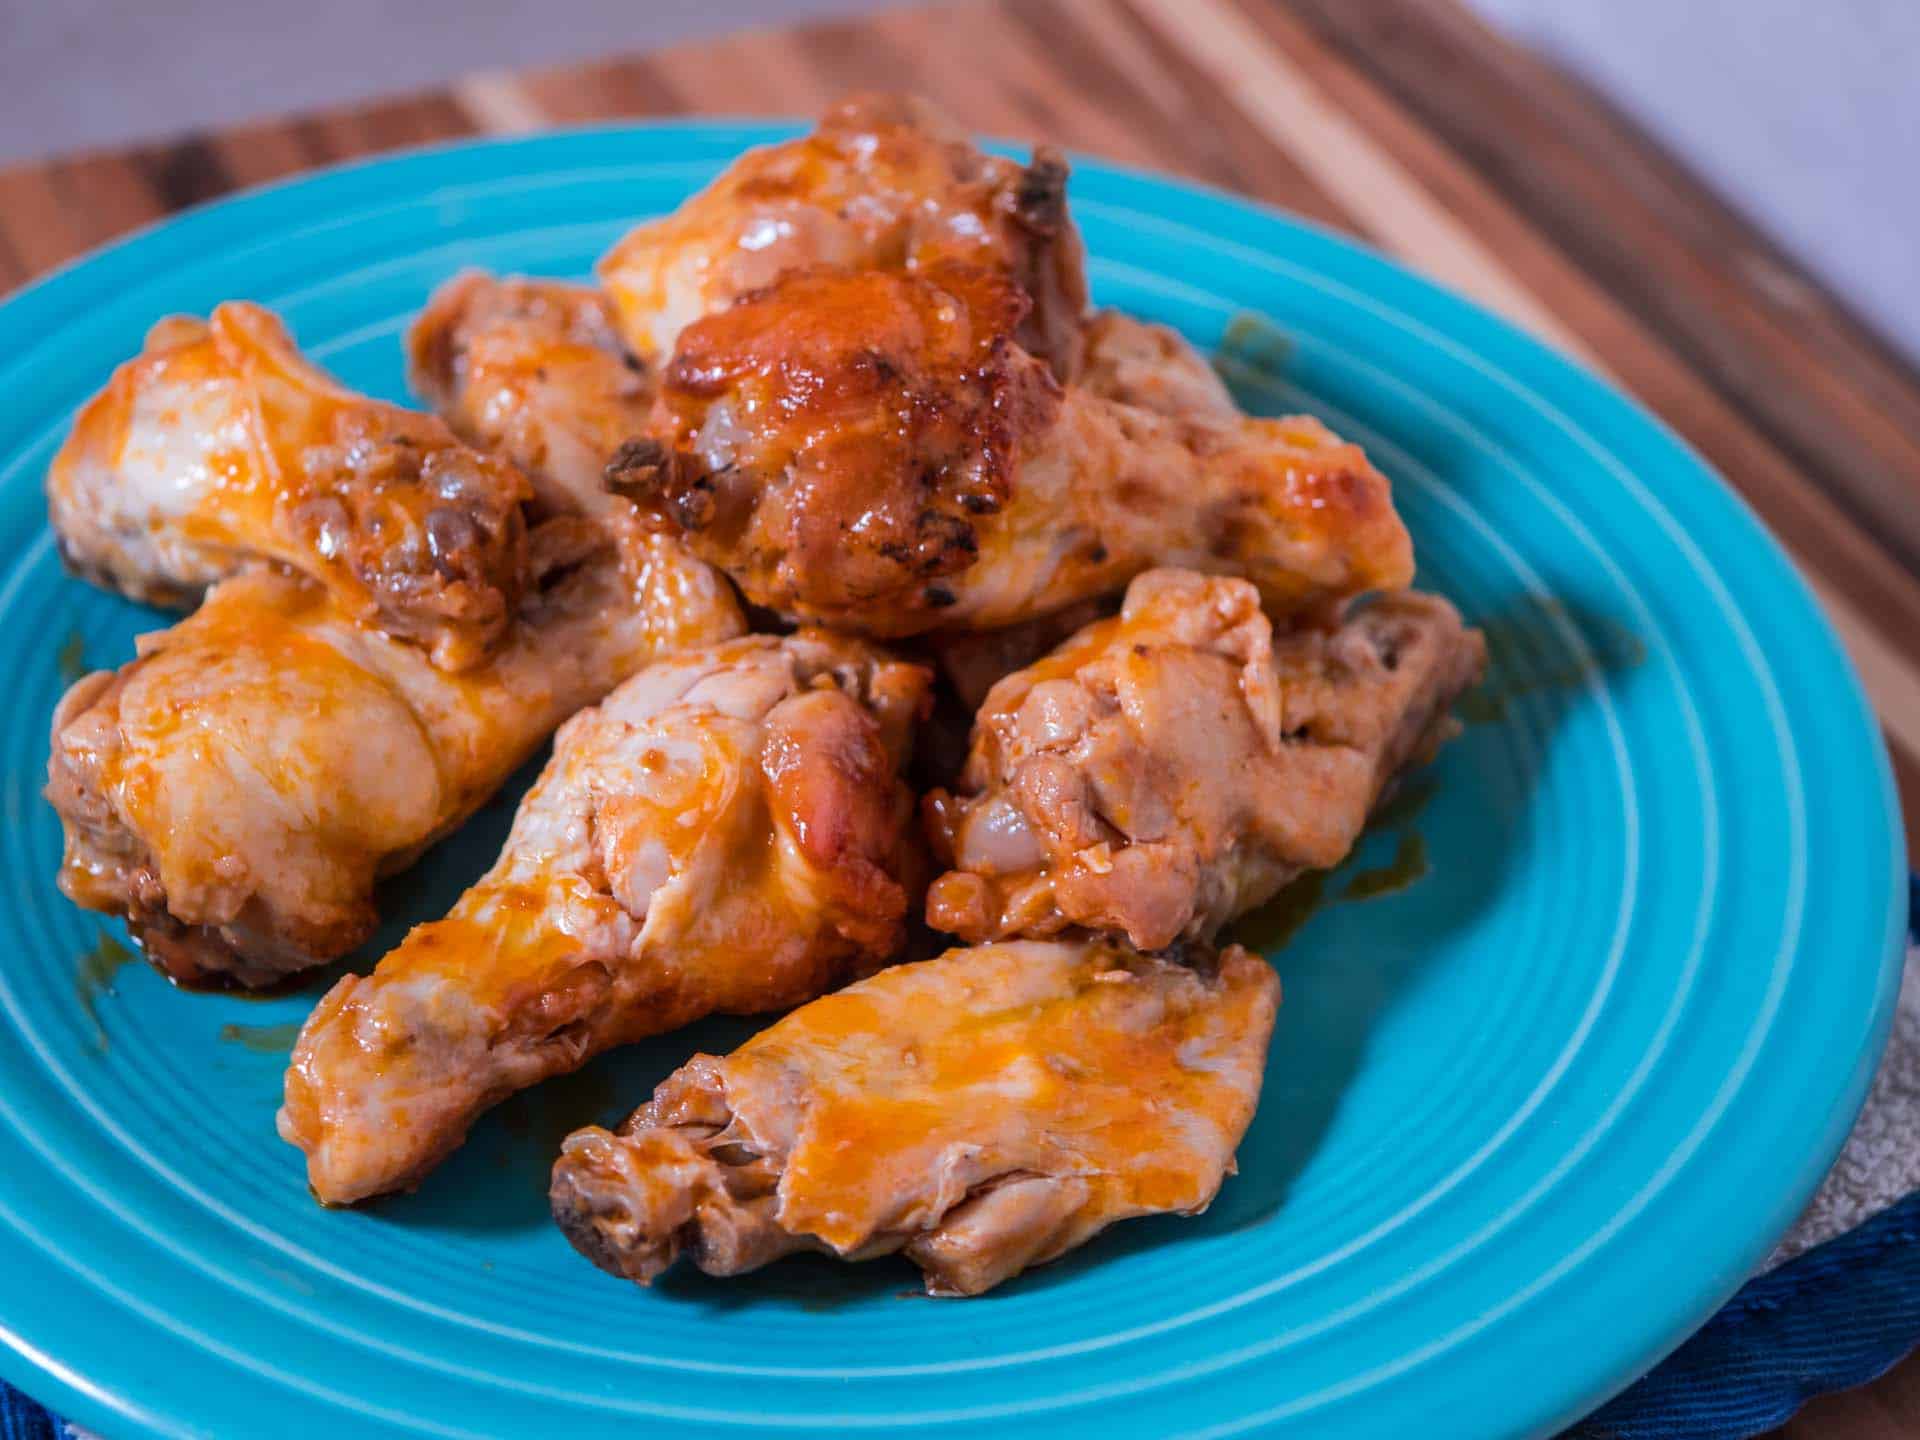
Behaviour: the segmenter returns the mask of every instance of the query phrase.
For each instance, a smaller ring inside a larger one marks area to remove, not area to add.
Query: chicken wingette
[[[1379,597],[1329,632],[1311,627],[1274,635],[1253,586],[1243,581],[1159,569],[1134,580],[1119,617],[1094,623],[1041,660],[996,684],[978,714],[957,795],[935,790],[926,801],[935,854],[952,867],[928,891],[928,923],[970,941],[1055,934],[1069,927],[1114,932],[1147,949],[1213,937],[1227,921],[1262,903],[1304,870],[1332,867],[1349,854],[1373,808],[1406,769],[1428,760],[1453,727],[1447,708],[1482,673],[1485,645],[1443,598],[1411,592]]]
[[[182,982],[266,985],[356,948],[375,927],[374,880],[403,866],[476,809],[566,718],[663,654],[739,633],[744,624],[725,580],[665,536],[620,535],[571,517],[535,529],[531,586],[490,659],[456,674],[434,666],[425,651],[344,615],[325,589],[300,577],[260,567],[220,583],[193,615],[140,641],[138,657],[117,671],[86,675],[69,690],[54,715],[47,793],[64,823],[63,892],[81,905],[122,915],[156,966]]]
[[[551,760],[521,806],[498,863],[457,902],[448,918],[418,927],[367,976],[342,979],[306,1021],[288,1070],[280,1133],[307,1153],[310,1185],[321,1201],[339,1204],[415,1184],[462,1140],[477,1115],[513,1092],[580,1065],[603,1049],[678,1027],[711,1012],[750,1013],[797,1004],[898,954],[923,873],[911,794],[898,776],[930,684],[926,670],[890,659],[858,641],[808,630],[783,638],[752,635],[657,662],[562,728]]]
[[[140,356],[120,367],[107,387],[82,409],[46,480],[50,519],[68,564],[90,578],[147,602],[188,607],[211,585],[253,562],[273,562],[326,586],[343,615],[423,646],[443,669],[478,665],[507,632],[527,577],[526,480],[510,463],[461,443],[441,420],[352,392],[305,359],[275,316],[255,304],[230,303],[217,306],[206,322],[177,316],[155,325]]]
[[[737,1275],[797,1250],[820,1250],[854,1261],[901,1251],[922,1269],[929,1293],[973,1296],[1079,1245],[1118,1220],[1158,1213],[1198,1214],[1214,1199],[1256,1109],[1280,988],[1271,966],[1240,948],[1189,954],[1188,964],[1086,939],[992,944],[894,968],[798,1009],[724,1058],[700,1054],[669,1077],[616,1133],[593,1126],[570,1135],[552,1174],[551,1203],[559,1224],[582,1253],[609,1272],[645,1284],[682,1256],[712,1275]]]

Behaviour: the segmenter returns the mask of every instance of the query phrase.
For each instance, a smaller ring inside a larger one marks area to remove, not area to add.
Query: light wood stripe
[[[1541,301],[1521,286],[1487,249],[1354,122],[1326,101],[1313,83],[1236,10],[1222,0],[1132,0],[1169,39],[1185,48],[1230,93],[1239,107],[1295,157],[1312,176],[1403,259],[1560,348],[1598,365],[1598,359]]]
[[[453,99],[476,129],[486,134],[518,134],[536,131],[550,124],[549,117],[517,78],[505,71],[484,71],[461,77],[450,86]]]

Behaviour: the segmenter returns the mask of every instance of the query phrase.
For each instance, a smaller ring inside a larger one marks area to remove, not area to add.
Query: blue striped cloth
[[[1562,1440],[1746,1440],[1781,1425],[1812,1397],[1868,1383],[1896,1364],[1920,1342],[1920,1191],[1858,1227],[1750,1282],[1687,1343],[1627,1391],[1567,1433]],[[60,1424],[31,1399],[0,1381],[0,1440],[64,1440]],[[1910,934],[1920,944],[1920,876],[1910,877]]]

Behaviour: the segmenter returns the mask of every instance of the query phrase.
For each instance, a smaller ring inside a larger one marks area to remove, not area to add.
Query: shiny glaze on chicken
[[[1086,329],[1086,353],[1079,386],[1088,395],[1183,420],[1231,424],[1243,417],[1210,362],[1177,331],[1111,309],[1093,314]],[[1084,600],[1049,614],[993,630],[934,630],[921,641],[970,719],[997,681],[1033,662],[1086,625],[1118,609],[1119,595],[1105,595]]]
[[[944,260],[965,260],[1000,273],[1034,300],[1020,331],[1021,342],[1067,380],[1077,368],[1081,321],[1087,302],[1082,245],[1065,207],[1067,168],[1061,155],[1042,146],[1027,167],[980,151],[950,119],[922,99],[868,94],[840,102],[807,137],[746,152],[715,181],[669,217],[639,226],[601,260],[598,274],[618,308],[626,340],[641,356],[670,353],[683,327],[774,281],[791,269],[818,264],[910,270]]]
[[[799,1009],[724,1058],[700,1054],[667,1079],[617,1133],[591,1126],[568,1137],[552,1178],[553,1213],[576,1247],[603,1269],[645,1284],[683,1255],[708,1274],[735,1275],[802,1248],[860,1260],[901,1250],[921,1268],[930,1294],[974,1296],[1132,1216],[1202,1212],[1215,1196],[1255,1110],[1280,990],[1271,966],[1238,947],[1185,965],[1098,940],[990,944],[895,968]]]
[[[651,451],[630,451],[612,482],[685,534],[695,551],[727,571],[752,601],[792,617],[884,636],[1012,625],[1112,591],[1155,563],[1249,575],[1274,613],[1330,609],[1351,595],[1408,583],[1412,549],[1384,479],[1360,452],[1311,418],[1169,417],[1058,383],[1013,337],[1026,300],[997,274],[968,265],[936,264],[915,275],[822,268],[799,272],[686,329],[664,374]]]
[[[1228,920],[1263,902],[1302,870],[1330,867],[1348,855],[1374,805],[1403,769],[1427,760],[1452,727],[1446,708],[1482,673],[1485,645],[1444,599],[1412,592],[1382,597],[1330,632],[1309,628],[1274,637],[1254,588],[1245,582],[1160,569],[1134,580],[1119,618],[1097,622],[1042,660],[994,686],[976,720],[959,796],[933,791],[926,806],[937,857],[953,866],[928,892],[928,923],[973,942],[1013,935],[1052,935],[1072,925],[1119,933],[1146,949],[1213,936]]]
[[[753,635],[658,662],[561,729],[552,760],[523,802],[499,862],[440,921],[419,927],[367,977],[341,980],[308,1018],[288,1072],[280,1133],[307,1153],[313,1193],[334,1204],[413,1185],[462,1140],[475,1117],[512,1092],[579,1065],[602,1049],[681,1026],[711,1012],[749,1013],[793,1005],[897,955],[922,874],[911,794],[898,777],[930,682],[924,669],[891,660],[860,642],[808,630],[785,638]]]
[[[611,500],[602,480],[607,463],[625,442],[644,431],[653,395],[650,370],[619,339],[610,301],[594,288],[555,281],[494,277],[469,270],[439,288],[408,334],[411,383],[463,440],[498,454],[530,477],[540,513],[603,513]]]
[[[60,888],[80,905],[122,915],[154,964],[181,982],[265,985],[358,947],[375,927],[374,878],[399,868],[466,817],[567,717],[661,654],[739,633],[744,626],[725,580],[664,536],[613,544],[596,526],[563,518],[534,531],[535,582],[490,660],[458,674],[436,668],[422,650],[358,623],[313,582],[261,567],[218,584],[193,616],[140,641],[138,658],[118,670],[82,677],[61,701],[54,718],[47,791],[66,832]]]
[[[256,559],[276,561],[327,586],[345,614],[427,647],[438,665],[455,669],[477,664],[504,635],[526,578],[525,481],[511,465],[462,444],[440,420],[352,393],[303,358],[276,317],[254,304],[218,305],[207,322],[176,316],[155,326],[141,355],[119,368],[106,389],[83,408],[47,479],[50,518],[68,563],[88,577],[152,604],[191,605],[208,586]]]

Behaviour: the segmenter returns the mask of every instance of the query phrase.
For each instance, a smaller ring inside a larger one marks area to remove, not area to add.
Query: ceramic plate
[[[1313,411],[1371,450],[1417,540],[1422,584],[1447,592],[1491,637],[1494,671],[1465,732],[1338,873],[1253,923],[1286,987],[1261,1109],[1219,1202],[1202,1218],[1135,1222],[979,1301],[922,1300],[908,1265],[795,1259],[733,1282],[676,1273],[646,1293],[589,1268],[546,1218],[544,1175],[565,1129],[621,1116],[688,1052],[731,1045],[749,1026],[713,1023],[626,1052],[503,1106],[419,1193],[345,1213],[318,1209],[272,1123],[287,1045],[313,994],[256,1002],[181,993],[123,955],[124,932],[56,893],[59,826],[40,796],[54,699],[80,669],[121,664],[161,617],[63,576],[44,518],[41,477],[73,414],[159,316],[244,296],[280,310],[310,353],[356,387],[402,399],[401,331],[435,285],[465,265],[577,278],[632,220],[672,208],[740,149],[791,127],[677,123],[458,145],[316,175],[187,214],[83,261],[0,306],[0,657],[13,699],[0,716],[0,1374],[106,1435],[448,1436],[820,1433],[1196,1435],[1544,1435],[1584,1413],[1669,1350],[1740,1284],[1805,1201],[1846,1134],[1880,1050],[1894,992],[1902,862],[1885,754],[1853,673],[1782,551],[1697,456],[1619,392],[1482,311],[1343,239],[1217,193],[1086,162],[1072,182],[1098,299],[1178,326],[1220,361],[1250,409]],[[518,787],[389,890],[386,941],[444,907],[502,839]]]

